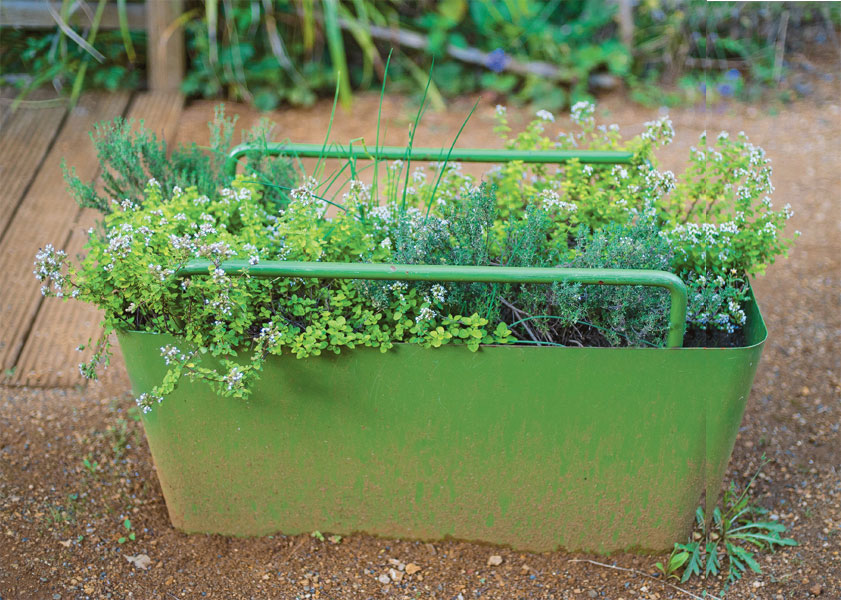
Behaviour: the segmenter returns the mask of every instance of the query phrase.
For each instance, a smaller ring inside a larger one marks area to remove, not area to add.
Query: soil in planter
[[[744,329],[739,329],[732,333],[718,330],[706,330],[698,328],[687,328],[684,338],[684,347],[708,347],[725,348],[742,347],[747,345],[747,340],[745,334]]]
[[[685,333],[683,346],[696,348],[701,347],[727,348],[742,347],[748,345],[744,330],[738,330],[732,333],[715,330],[705,330],[697,328],[688,328]],[[576,347],[610,347],[611,345],[600,331],[592,327],[580,324],[574,327],[566,328],[553,332],[554,343],[559,343],[565,346]],[[621,344],[620,347],[627,347],[627,344]]]

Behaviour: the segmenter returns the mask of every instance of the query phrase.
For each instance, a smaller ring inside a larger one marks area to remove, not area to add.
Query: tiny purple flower
[[[497,48],[488,54],[486,58],[485,65],[488,69],[497,73],[501,72],[505,69],[511,59],[502,48]]]

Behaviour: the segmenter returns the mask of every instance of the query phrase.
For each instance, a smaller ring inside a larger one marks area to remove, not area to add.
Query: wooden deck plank
[[[0,128],[0,191],[0,241],[4,237],[13,216],[23,198],[25,192],[32,182],[47,152],[58,134],[65,112],[65,107],[52,108],[21,108],[8,116]],[[10,112],[10,108],[6,107],[6,112]]]
[[[97,339],[100,333],[101,312],[86,304],[71,300],[64,302],[54,298],[47,298],[40,310],[22,351],[11,384],[16,385],[51,387],[70,387],[83,382],[78,370],[79,363],[90,359],[90,351],[79,352],[75,349],[81,343],[86,343],[89,338]],[[128,117],[144,121],[144,125],[172,144],[183,104],[183,99],[179,93],[158,93],[154,92],[136,95],[128,112]],[[73,229],[66,250],[69,256],[75,256],[81,253],[87,240],[87,231],[101,216],[95,210],[85,209]],[[105,372],[105,379],[125,378],[121,355],[116,347],[111,369]]]
[[[126,93],[85,95],[67,117],[60,133],[45,159],[0,242],[0,271],[3,275],[3,284],[0,288],[0,367],[5,371],[14,367],[42,302],[39,283],[33,276],[33,261],[38,249],[49,242],[60,249],[68,240],[71,227],[77,219],[79,208],[67,195],[60,165],[63,158],[68,157],[82,179],[94,178],[98,172],[96,155],[86,136],[96,122],[123,114],[129,97]]]
[[[10,116],[11,112],[11,99],[7,102],[5,101],[6,99],[3,95],[3,91],[0,91],[0,132],[1,134],[6,120]]]

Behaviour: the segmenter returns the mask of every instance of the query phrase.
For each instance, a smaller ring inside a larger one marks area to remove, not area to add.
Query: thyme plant
[[[211,195],[232,181],[223,168],[232,145],[235,120],[227,117],[221,104],[215,111],[215,118],[210,124],[210,147],[201,148],[195,144],[180,145],[170,150],[165,141],[139,123],[119,117],[109,122],[98,123],[91,135],[101,168],[102,190],[98,188],[96,181],[84,182],[75,174],[75,170],[62,164],[69,191],[80,206],[92,208],[106,214],[112,210],[112,199],[129,200],[134,204],[142,204],[147,183],[151,179],[158,181],[164,189],[196,187],[200,194]],[[266,190],[263,196],[264,201],[280,205],[287,201],[287,193],[283,190],[295,182],[297,175],[291,161],[268,156],[258,152],[247,157],[247,171],[280,185]],[[244,141],[264,146],[271,134],[272,128],[266,121],[262,121],[244,136]]]

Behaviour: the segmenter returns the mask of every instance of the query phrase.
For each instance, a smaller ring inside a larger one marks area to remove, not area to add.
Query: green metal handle
[[[583,163],[618,164],[630,164],[634,153],[621,151],[546,150],[542,151],[494,149],[454,149],[450,150],[439,148],[410,148],[385,146],[370,150],[360,146],[338,147],[330,147],[319,144],[289,143],[250,144],[246,143],[237,146],[230,151],[225,166],[226,173],[231,176],[235,175],[239,158],[251,152],[260,152],[270,155],[290,154],[300,157],[349,158],[388,160],[409,160],[418,162],[441,161],[448,159],[452,161],[488,163],[502,163],[514,161],[521,161],[527,163],[541,163],[558,164],[577,159]]]
[[[666,288],[670,294],[670,322],[666,346],[673,348],[682,347],[686,320],[687,292],[683,281],[674,274],[659,270],[553,268],[386,264],[380,263],[350,263],[283,261],[266,261],[253,265],[244,260],[231,260],[221,264],[222,271],[229,274],[248,274],[258,277],[291,277],[329,279],[348,279],[468,282],[523,284],[579,283],[589,285],[639,285]],[[177,272],[178,276],[206,275],[216,266],[209,260],[192,260]]]

